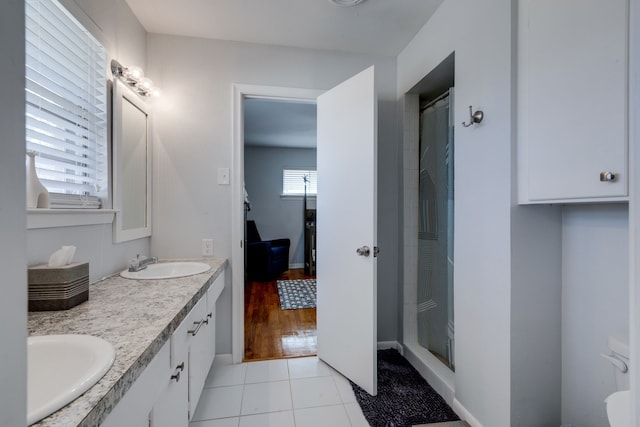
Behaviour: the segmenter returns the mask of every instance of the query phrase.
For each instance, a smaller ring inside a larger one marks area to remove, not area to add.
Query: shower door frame
[[[427,380],[432,387],[446,400],[449,405],[453,404],[455,388],[455,373],[444,363],[418,343],[417,314],[418,249],[419,163],[419,138],[420,107],[419,95],[407,93],[402,101],[404,105],[403,166],[403,220],[404,224],[403,237],[403,293],[404,297],[403,306],[403,338],[404,355],[411,363]]]

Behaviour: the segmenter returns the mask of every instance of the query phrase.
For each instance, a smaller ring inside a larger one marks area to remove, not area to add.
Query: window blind
[[[307,195],[317,195],[317,171],[309,169],[283,169],[283,195],[303,195],[305,191],[305,183],[304,178],[307,177]]]
[[[52,207],[96,208],[96,199],[106,196],[108,189],[108,178],[106,78],[106,50],[57,0],[27,0],[25,4],[26,64],[26,148],[37,152],[36,163],[37,174],[51,195]],[[54,193],[61,193],[67,196],[59,196]]]

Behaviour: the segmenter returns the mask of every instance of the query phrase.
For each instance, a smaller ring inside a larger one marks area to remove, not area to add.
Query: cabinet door
[[[188,379],[186,374],[188,371],[188,365],[187,356],[185,352],[183,369],[176,366],[174,371],[170,375],[166,375],[167,379],[164,390],[156,402],[150,415],[149,424],[150,427],[187,427],[189,419],[187,394],[188,396]]]
[[[207,308],[206,312],[209,319],[207,331],[208,348],[207,350],[209,358],[209,362],[208,365],[211,366],[214,360],[215,356],[216,330],[216,316],[215,318],[217,300],[224,289],[225,281],[225,271],[223,270],[208,290],[207,295]]]
[[[521,203],[619,200],[627,196],[627,169],[628,17],[628,0],[520,0],[518,67],[519,198]],[[616,176],[612,181],[600,181],[601,172],[610,172]]]
[[[202,391],[209,369],[211,365],[210,358],[208,353],[210,340],[206,337],[211,328],[206,324],[191,340],[189,348],[189,408],[190,420],[194,413]]]
[[[170,362],[169,364],[170,352],[168,341],[153,359],[110,413],[101,425],[104,427],[148,427],[150,415],[157,399],[164,388],[167,376],[170,370]]]

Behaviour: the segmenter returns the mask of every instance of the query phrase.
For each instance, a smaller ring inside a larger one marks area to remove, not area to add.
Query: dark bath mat
[[[457,415],[405,358],[394,349],[378,351],[378,395],[373,397],[352,382],[351,384],[358,402],[366,419],[372,427],[408,427],[419,424],[453,421],[460,420]]]

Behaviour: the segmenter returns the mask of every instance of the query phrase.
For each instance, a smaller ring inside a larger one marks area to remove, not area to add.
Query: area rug
[[[278,280],[277,282],[278,292],[280,300],[281,309],[286,310],[308,308],[316,308],[316,279],[298,279],[296,280]]]
[[[408,427],[420,424],[454,421],[460,420],[457,415],[405,358],[395,350],[378,350],[378,396],[372,396],[355,384],[351,383],[357,400],[369,424],[374,427]]]

